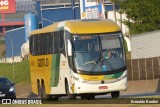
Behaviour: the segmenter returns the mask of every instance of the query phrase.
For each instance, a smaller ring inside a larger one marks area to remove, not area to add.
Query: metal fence
[[[154,57],[152,58],[136,59],[127,60],[127,64],[128,76],[128,80],[147,80],[160,79],[160,57]]]
[[[139,34],[133,35],[132,34],[131,41],[131,50],[132,48],[131,55],[131,60],[129,60],[127,61],[128,69],[128,79],[131,80],[145,80],[160,79],[160,41],[160,30],[156,30],[158,31],[153,31]]]

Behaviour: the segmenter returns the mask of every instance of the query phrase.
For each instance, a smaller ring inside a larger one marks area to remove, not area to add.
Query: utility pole
[[[115,2],[113,1],[112,0],[114,14],[115,20],[116,24],[117,22],[117,18],[116,13]]]
[[[73,20],[76,18],[75,13],[75,0],[71,0],[72,8],[72,12]]]
[[[13,42],[11,37],[7,36],[10,40],[11,41],[12,51],[12,59],[13,69],[12,73],[13,73],[12,77],[13,75],[13,80],[15,83],[15,78],[14,65],[14,60],[13,47]]]
[[[5,15],[6,14],[2,13],[2,22],[6,21],[5,20]],[[3,26],[3,36],[4,36],[6,31],[5,26]]]

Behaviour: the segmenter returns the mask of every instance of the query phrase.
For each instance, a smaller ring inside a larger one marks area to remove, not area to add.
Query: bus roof
[[[112,20],[106,19],[89,19],[85,20],[72,20],[66,21],[55,23],[47,27],[45,27],[41,29],[35,30],[31,32],[31,35],[45,33],[57,31],[62,28],[69,31],[70,33],[77,34],[85,34],[96,33],[100,33],[115,32],[120,31],[120,29],[118,25],[114,22]]]

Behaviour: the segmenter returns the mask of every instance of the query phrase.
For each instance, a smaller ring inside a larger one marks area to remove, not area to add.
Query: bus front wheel
[[[66,89],[66,93],[68,97],[69,100],[75,100],[76,99],[76,95],[70,93],[69,91],[69,87],[68,82],[66,82],[65,89]]]
[[[114,91],[116,92],[111,92],[112,99],[113,98],[119,98],[120,94],[120,91]]]

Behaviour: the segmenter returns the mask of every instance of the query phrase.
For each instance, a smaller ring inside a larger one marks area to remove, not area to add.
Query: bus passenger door
[[[68,62],[67,63],[67,58],[62,54],[61,53],[60,64],[60,80],[63,82],[60,84],[64,85],[64,80],[66,75],[67,76],[69,72],[68,73],[69,69]]]

